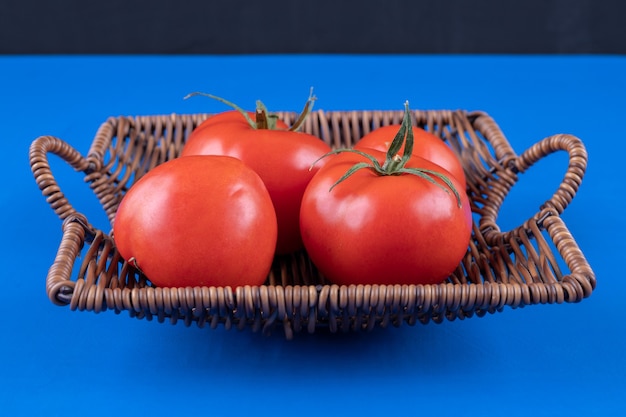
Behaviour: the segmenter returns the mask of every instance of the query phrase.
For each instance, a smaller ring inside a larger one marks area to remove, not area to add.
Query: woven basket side
[[[194,128],[205,119],[208,115],[165,115],[157,116],[121,117],[110,118],[99,127],[87,158],[95,168],[86,179],[102,204],[111,223],[113,223],[118,206],[123,196],[133,183],[154,167],[168,160],[178,157],[187,137]]]
[[[114,247],[112,239],[101,231],[91,230],[82,218],[68,219],[64,225],[64,235],[57,259],[61,259],[57,267],[51,269],[48,288],[57,294],[57,304],[69,304],[71,309],[98,312],[112,310],[118,313],[129,312],[132,317],[191,325],[247,329],[268,333],[277,327],[283,329],[288,338],[298,331],[314,332],[317,327],[327,327],[331,332],[343,331],[370,330],[374,328],[461,319],[498,312],[507,307],[517,308],[533,304],[577,302],[589,296],[595,287],[595,277],[561,219],[555,214],[546,216],[547,232],[535,226],[532,235],[521,234],[506,247],[491,248],[489,257],[482,266],[478,265],[485,252],[476,257],[467,257],[468,269],[486,267],[492,272],[481,271],[471,280],[447,282],[439,285],[361,285],[341,286],[301,282],[297,284],[279,284],[279,276],[271,277],[269,284],[258,287],[231,287],[153,288],[147,279],[121,260]],[[298,270],[305,270],[304,275],[311,274],[310,267],[304,255],[277,260],[277,271],[286,271],[288,276]],[[575,265],[571,273],[564,274],[549,249],[553,240],[569,262]],[[74,281],[67,277],[74,259],[80,259]],[[83,247],[79,257],[75,252]]]

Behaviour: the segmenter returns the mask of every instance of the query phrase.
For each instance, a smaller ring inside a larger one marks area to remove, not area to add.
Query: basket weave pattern
[[[564,134],[547,137],[520,154],[516,154],[493,119],[483,112],[430,110],[412,112],[414,123],[436,134],[448,143],[462,161],[467,177],[467,189],[475,219],[472,237],[465,257],[447,281],[438,285],[370,285],[338,286],[326,281],[310,261],[305,251],[277,258],[264,286],[254,287],[156,288],[149,280],[121,258],[110,235],[93,227],[84,214],[78,213],[60,190],[48,162],[48,153],[57,155],[85,176],[85,180],[98,198],[112,225],[120,201],[131,185],[154,166],[178,156],[190,132],[210,115],[204,114],[125,117],[110,118],[100,126],[86,157],[58,138],[46,135],[36,139],[30,147],[30,162],[37,184],[52,208],[63,222],[63,234],[56,257],[47,275],[46,290],[52,302],[75,310],[128,312],[133,317],[203,326],[235,328],[269,332],[278,325],[289,339],[302,329],[312,333],[319,327],[328,327],[332,332],[366,330],[381,326],[435,322],[465,318],[533,304],[577,302],[591,295],[596,285],[594,273],[560,216],[575,195],[582,180],[587,162],[586,150],[579,138]],[[560,186],[535,214],[517,228],[502,232],[497,223],[498,211],[518,176],[542,158],[556,151],[569,153],[569,163]],[[316,111],[309,116],[302,130],[317,136],[335,148],[351,146],[376,127],[401,122],[403,111]],[[296,113],[283,112],[277,114],[289,124],[295,120]],[[565,264],[568,271],[562,272],[560,264]]]

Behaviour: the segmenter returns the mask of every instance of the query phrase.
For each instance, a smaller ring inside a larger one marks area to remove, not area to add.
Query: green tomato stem
[[[322,156],[312,164],[311,168],[322,159],[328,156],[344,152],[349,152],[356,153],[368,159],[370,162],[360,162],[354,165],[330,187],[329,192],[356,172],[362,169],[369,169],[381,176],[397,175],[408,174],[417,176],[426,180],[436,185],[448,193],[451,190],[456,198],[458,207],[461,207],[461,198],[459,192],[447,176],[439,172],[433,170],[422,168],[407,168],[406,166],[412,155],[414,143],[414,138],[408,100],[405,103],[405,110],[402,122],[398,132],[389,146],[384,163],[381,166],[377,159],[371,155],[356,149],[340,149],[334,150]],[[404,150],[401,157],[397,154],[404,144]],[[445,185],[444,186],[433,178],[439,178]]]
[[[278,116],[269,112],[266,106],[259,100],[256,101],[256,105],[255,120],[253,120],[245,110],[232,102],[217,96],[208,93],[198,92],[193,92],[184,97],[185,100],[198,95],[214,99],[232,108],[240,113],[245,119],[252,129],[261,129],[276,130],[277,126]],[[313,94],[313,88],[311,88],[309,96],[303,110],[299,115],[294,123],[289,129],[289,131],[298,131],[303,125],[306,119],[312,110],[314,102],[317,98]]]
[[[193,92],[184,97],[184,99],[188,99],[192,97],[197,95],[204,96],[209,98],[214,99],[222,103],[227,105],[242,114],[248,123],[253,129],[257,129],[257,123],[251,118],[247,112],[240,107],[233,103],[227,100],[217,96],[211,94],[199,92]]]
[[[298,131],[303,125],[306,119],[311,112],[315,101],[317,99],[313,94],[313,87],[311,87],[309,96],[305,104],[304,108],[294,123],[289,130],[292,131]]]

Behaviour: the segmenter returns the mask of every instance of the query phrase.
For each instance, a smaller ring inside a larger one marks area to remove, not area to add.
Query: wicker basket
[[[37,138],[30,147],[30,162],[37,184],[58,216],[63,220],[63,234],[55,260],[48,273],[46,287],[50,300],[57,305],[69,305],[72,310],[128,312],[132,317],[202,326],[234,328],[268,332],[277,327],[282,328],[288,338],[301,331],[313,332],[318,328],[328,328],[331,332],[368,331],[372,328],[459,319],[535,304],[577,302],[591,295],[596,285],[594,273],[560,216],[575,195],[586,169],[587,153],[580,139],[566,134],[547,137],[519,155],[515,153],[494,120],[483,112],[449,111],[412,111],[414,123],[431,131],[449,143],[463,163],[468,183],[467,189],[475,219],[472,237],[465,257],[447,281],[438,285],[387,285],[337,286],[325,281],[304,252],[277,258],[265,284],[258,287],[228,287],[158,288],[120,257],[110,235],[93,227],[86,216],[75,211],[59,188],[48,163],[48,152],[59,156],[82,173],[112,222],[121,199],[131,184],[156,165],[178,156],[189,134],[208,114],[125,117],[110,118],[101,125],[86,157],[58,138],[47,136]],[[569,152],[569,163],[562,182],[552,197],[530,218],[517,228],[502,232],[496,221],[500,206],[520,174],[544,156],[559,150]],[[307,119],[304,130],[317,136],[334,147],[348,147],[376,127],[401,121],[403,111],[316,111]],[[278,115],[288,123],[294,122],[295,113],[283,112]]]

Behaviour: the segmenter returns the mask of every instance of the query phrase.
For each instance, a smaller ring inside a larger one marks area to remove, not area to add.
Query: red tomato
[[[167,161],[149,171],[130,188],[119,205],[114,223],[114,240],[122,257],[137,266],[155,285],[164,287],[261,285],[268,275],[273,259],[277,233],[277,223],[270,196],[258,175],[238,159],[220,156],[191,156]]]
[[[273,201],[278,223],[278,235],[276,249],[277,254],[287,254],[303,248],[302,241],[299,230],[299,215],[301,198],[308,183],[319,167],[310,170],[311,165],[318,159],[330,151],[330,147],[320,139],[312,135],[284,129],[284,122],[277,121],[277,129],[262,129],[253,127],[242,117],[231,116],[213,116],[223,119],[218,123],[212,117],[197,127],[189,136],[180,156],[199,155],[228,155],[239,159],[258,173],[264,182]]]
[[[331,157],[311,181],[303,197],[300,220],[304,244],[312,261],[331,282],[339,285],[362,284],[429,284],[440,283],[454,271],[467,250],[472,228],[472,218],[468,198],[459,181],[438,165],[418,157],[411,157],[405,167],[432,170],[448,177],[452,184],[459,192],[459,200],[441,178],[430,176],[437,184],[413,174],[379,175],[369,168],[360,169],[332,188],[335,183],[356,163],[370,163],[368,159],[358,154],[347,152]],[[371,149],[370,154],[382,165],[387,155],[383,153]]]
[[[216,123],[229,122],[237,122],[246,121],[243,115],[239,111],[235,110],[230,110],[232,111],[227,111],[211,115],[201,123],[193,130],[196,131],[203,129]],[[277,118],[276,123],[276,128],[283,130],[288,130],[289,126],[281,120]],[[253,112],[246,112],[253,121],[257,115]],[[199,133],[195,133],[196,135]]]
[[[466,184],[466,180],[462,164],[459,159],[449,146],[437,136],[419,127],[413,126],[414,142],[412,155],[426,159],[442,167],[459,180],[461,184],[461,190],[465,190]],[[400,129],[400,125],[391,125],[378,128],[365,135],[355,144],[354,149],[358,149],[362,150],[373,149],[383,152],[387,151],[393,139]],[[401,147],[399,153],[402,154],[404,147]]]

